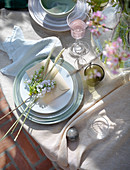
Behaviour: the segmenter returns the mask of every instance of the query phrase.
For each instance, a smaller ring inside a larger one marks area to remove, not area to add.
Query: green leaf
[[[119,64],[119,66],[120,68],[124,68],[124,62],[122,60]]]
[[[104,64],[108,63],[107,62],[107,57],[105,57]]]

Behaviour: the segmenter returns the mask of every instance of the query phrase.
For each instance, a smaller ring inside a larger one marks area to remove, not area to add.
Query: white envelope
[[[46,93],[44,97],[40,98],[39,100],[40,104],[42,100],[45,104],[48,104],[54,100],[58,97],[62,95],[70,89],[65,81],[59,72],[55,75],[55,76],[53,80],[57,81],[56,82],[56,85],[54,89],[52,89],[52,91],[48,93]],[[46,59],[41,62],[32,67],[26,71],[28,75],[30,78],[31,80],[31,76],[35,73],[34,72],[40,69],[42,65],[43,66],[44,66],[46,61]],[[53,64],[53,63],[51,60],[47,71],[47,72],[52,68]],[[50,74],[50,76],[53,75],[53,74],[57,69],[58,68],[54,67]],[[49,79],[49,77],[46,78]]]

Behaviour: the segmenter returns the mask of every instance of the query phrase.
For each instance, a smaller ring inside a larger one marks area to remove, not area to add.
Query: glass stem
[[[80,43],[79,39],[76,39],[75,45],[74,49],[75,47],[75,52],[78,54],[82,53],[83,49],[83,47]]]
[[[76,45],[79,49],[80,43],[79,39],[76,39]]]

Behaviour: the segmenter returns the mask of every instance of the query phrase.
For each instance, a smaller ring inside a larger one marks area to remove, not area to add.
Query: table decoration
[[[107,7],[102,11],[98,11],[99,9],[98,7],[96,8],[93,7],[91,1],[90,3],[94,12],[95,13],[92,13],[89,23],[90,30],[93,36],[93,39],[96,44],[97,48],[97,53],[100,52],[102,53],[101,58],[100,58],[103,62],[109,66],[111,65],[110,69],[114,74],[118,73],[120,68],[126,68],[126,69],[130,67],[130,55],[128,42],[129,40],[129,19],[128,21],[129,15],[129,5],[128,1],[118,0],[120,1],[112,2],[112,5],[107,8]],[[110,16],[109,15],[111,9],[113,10],[112,17],[113,18],[111,22],[116,22],[114,27],[108,26],[107,23],[108,25],[107,21],[111,24],[109,21],[111,18],[109,19]],[[121,20],[122,16],[126,15],[126,11],[127,13],[127,19],[128,23],[127,25],[123,25],[121,26],[122,21]],[[108,49],[109,47],[109,59],[108,58],[108,54],[106,57],[107,52],[106,48]],[[115,21],[114,20],[115,16],[116,18],[118,13],[118,18],[120,18]],[[111,37],[110,32],[110,31],[113,33]],[[108,33],[104,33],[104,31],[108,31]],[[120,39],[121,43],[117,43]],[[117,7],[112,7],[115,5]],[[103,40],[102,37],[105,37]],[[112,46],[109,44],[113,44]],[[119,54],[121,51],[121,55]],[[119,13],[117,12],[120,12],[120,15]],[[107,17],[104,16],[107,15]],[[110,8],[109,10],[107,9]],[[114,30],[116,29],[117,31]],[[103,35],[106,34],[105,36]],[[121,49],[116,49],[119,48]],[[114,55],[114,59],[113,57]],[[111,56],[111,60],[110,58]],[[107,59],[107,63],[106,61]]]
[[[57,98],[58,97],[62,95],[68,91],[69,89],[68,85],[67,84],[60,73],[59,72],[60,67],[57,67],[56,69],[56,63],[54,67],[54,65],[51,59],[47,66],[48,68],[46,69],[44,65],[46,65],[47,59],[46,59],[32,67],[26,71],[26,72],[30,79],[34,80],[32,81],[34,82],[29,82],[29,88],[31,84],[31,89],[29,90],[33,90],[32,89],[32,83],[34,88],[34,83],[36,82],[37,78],[37,72],[40,67],[47,71],[45,71],[45,75],[41,75],[43,76],[40,78],[41,83],[37,85],[37,82],[36,85],[36,89],[34,89],[34,94],[35,92],[35,90],[38,89],[40,93],[40,87],[44,85],[42,84],[48,84],[48,82],[44,82],[44,80],[49,79],[50,83],[49,81],[50,86],[52,84],[56,85],[54,84],[56,83],[52,83],[55,82],[57,83],[55,84],[57,84],[52,93],[51,95],[51,92],[45,95],[45,98],[43,94],[43,98],[41,96],[40,99],[42,102],[42,98],[46,106],[47,105]],[[33,73],[34,77],[32,78],[31,78]],[[45,90],[49,91],[49,88],[48,88]],[[30,92],[33,93],[32,91]],[[44,91],[43,92],[44,94]]]
[[[71,127],[71,128],[67,130],[66,136],[69,141],[73,141],[72,142],[77,140],[79,136],[79,134],[76,128],[75,127]]]

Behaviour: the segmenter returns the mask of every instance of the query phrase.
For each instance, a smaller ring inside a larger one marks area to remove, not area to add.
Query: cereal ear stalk
[[[46,75],[45,78],[46,79],[52,71],[58,61],[65,49],[66,48],[63,48],[55,59],[54,63],[52,67]],[[53,74],[53,76],[51,76],[51,79],[55,78],[54,77],[58,72],[59,71],[55,71]]]
[[[50,52],[47,58],[47,60],[44,67],[43,76],[43,78],[44,80],[47,73],[48,67],[50,63],[50,59],[53,52],[55,48],[56,47],[53,47]]]

